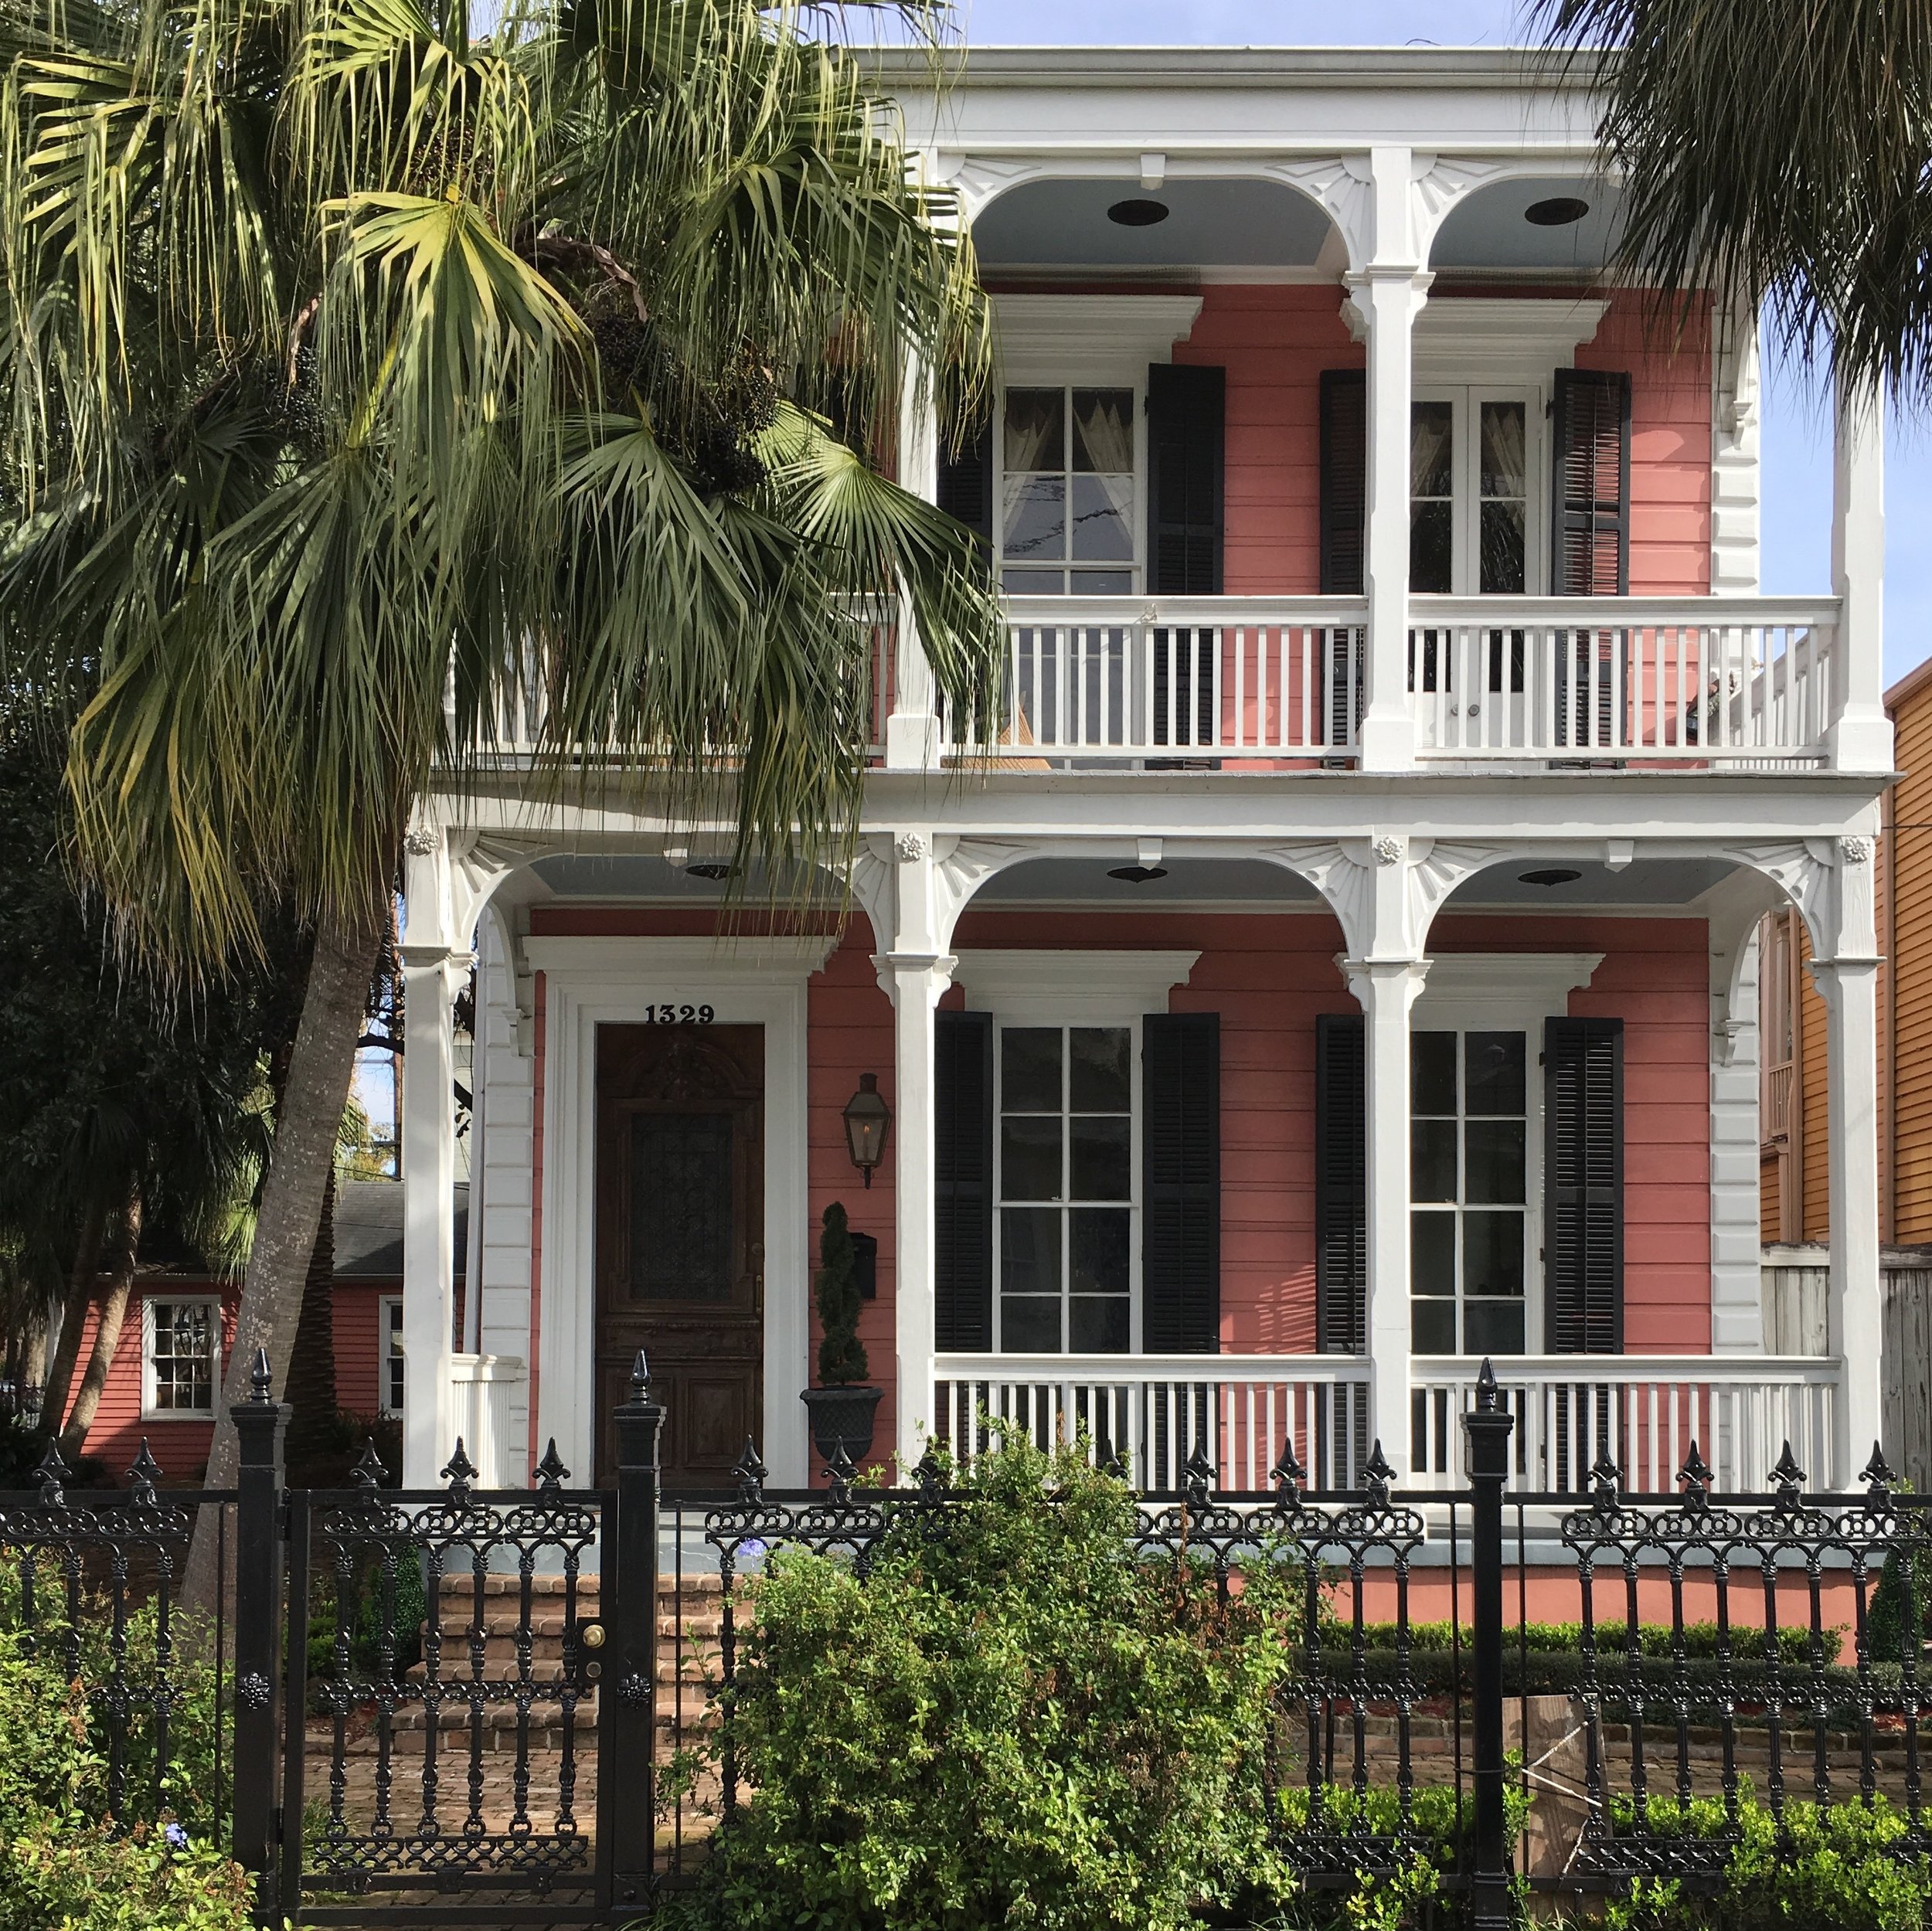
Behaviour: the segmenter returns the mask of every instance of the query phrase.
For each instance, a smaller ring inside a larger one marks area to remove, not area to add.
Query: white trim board
[[[594,1467],[595,1348],[594,1303],[597,1027],[643,1022],[647,1008],[668,1004],[709,1004],[717,1024],[760,1025],[765,1037],[765,1261],[764,1439],[758,1446],[777,1486],[803,1487],[808,1479],[806,1416],[798,1395],[808,1382],[809,1200],[808,1185],[807,981],[829,955],[834,941],[741,941],[728,948],[709,938],[595,937],[532,939],[532,965],[546,974],[544,1205],[538,1439],[554,1435],[566,1464],[584,1470]]]
[[[1006,382],[1079,382],[1083,386],[1144,381],[1149,363],[1168,362],[1175,343],[1187,339],[1202,306],[1202,297],[1141,294],[1078,295],[1010,294],[991,296],[1002,376]]]
[[[1040,1019],[1095,1022],[1117,1013],[1133,1018],[1148,1011],[1166,1011],[1168,993],[1175,985],[1185,984],[1200,956],[1199,951],[1048,950],[1000,949],[960,950],[952,977],[964,989],[969,1008],[1000,1013],[1019,1011]]]

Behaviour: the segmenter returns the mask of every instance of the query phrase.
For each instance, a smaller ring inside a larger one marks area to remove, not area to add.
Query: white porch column
[[[1828,1348],[1843,1362],[1842,1397],[1835,1418],[1832,1486],[1848,1487],[1873,1442],[1896,1435],[1883,1411],[1883,1324],[1878,1188],[1877,964],[1873,919],[1873,841],[1858,836],[1839,840],[1833,957],[1813,959],[1810,968],[1828,1012],[1829,1280]]]
[[[401,1163],[404,1190],[403,1347],[405,1358],[404,1485],[431,1487],[454,1448],[452,1389],[455,1126],[454,1106],[454,999],[468,970],[470,954],[451,943],[448,859],[442,835],[412,832],[405,872],[406,925],[400,951],[405,1001]]]
[[[1359,729],[1361,767],[1366,771],[1410,770],[1416,762],[1415,729],[1408,686],[1408,606],[1410,508],[1410,430],[1413,324],[1430,284],[1413,237],[1411,150],[1392,145],[1372,150],[1371,161],[1375,246],[1369,267],[1349,281],[1366,338],[1367,521],[1365,580],[1368,604],[1365,709]]]
[[[1884,708],[1883,588],[1885,549],[1883,416],[1877,395],[1868,389],[1852,395],[1840,389],[1835,417],[1832,556],[1833,591],[1843,602],[1826,744],[1835,769],[1889,773],[1893,767],[1893,730]]]
[[[895,1299],[896,1450],[902,1477],[908,1474],[924,1450],[922,1429],[930,1427],[930,1361],[935,1348],[936,1178],[935,1081],[936,1011],[957,962],[949,956],[896,952],[879,960],[880,977],[893,998],[895,1015]]]
[[[1427,960],[1350,960],[1342,962],[1349,986],[1366,1014],[1367,1345],[1372,1389],[1372,1430],[1399,1478],[1406,1480],[1410,1472],[1410,1026],[1411,1009],[1427,977]]]
[[[900,599],[889,711],[885,726],[885,760],[887,769],[924,770],[938,768],[940,724],[935,681],[913,620],[910,598]],[[938,437],[936,393],[927,370],[917,358],[908,356],[902,390],[898,447],[898,479],[902,485],[928,501],[937,500]]]

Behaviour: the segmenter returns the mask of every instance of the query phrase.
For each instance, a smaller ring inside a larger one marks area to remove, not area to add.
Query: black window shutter
[[[1366,1349],[1366,1027],[1361,1015],[1332,1014],[1317,1017],[1315,1127],[1318,1348],[1322,1352],[1359,1353]]]
[[[1321,372],[1319,391],[1320,589],[1322,594],[1357,597],[1364,594],[1366,581],[1366,372],[1355,369],[1332,369]]]
[[[1143,1141],[1142,1331],[1145,1351],[1160,1354],[1209,1354],[1219,1351],[1220,1184],[1219,1015],[1158,1013],[1143,1019]]]
[[[975,532],[986,545],[989,558],[994,535],[992,496],[992,426],[990,418],[981,421],[968,440],[956,449],[948,449],[942,444],[937,478],[937,502],[942,510]]]
[[[1620,1019],[1553,1018],[1546,1021],[1545,1038],[1546,1348],[1551,1353],[1617,1354],[1623,1347],[1623,1022]]]
[[[1225,370],[1219,367],[1158,364],[1149,366],[1147,400],[1148,440],[1150,586],[1155,594],[1217,596],[1222,593],[1224,496]]]
[[[935,1344],[940,1352],[987,1351],[992,1347],[993,1024],[990,1013],[942,1011],[936,1015],[935,1089]]]
[[[1628,373],[1561,369],[1556,372],[1554,417],[1553,591],[1563,595],[1623,595],[1628,592],[1631,410],[1631,379]]]

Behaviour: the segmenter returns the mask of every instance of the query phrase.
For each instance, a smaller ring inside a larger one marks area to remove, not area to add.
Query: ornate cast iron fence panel
[[[104,1763],[104,1793],[107,1817],[129,1825],[172,1818],[226,1838],[232,1778],[223,1591],[208,1618],[185,1615],[178,1600],[196,1521],[203,1508],[210,1511],[216,1574],[226,1576],[233,1491],[162,1490],[163,1473],[144,1440],[121,1491],[70,1490],[71,1474],[52,1444],[39,1466],[37,1491],[0,1496],[0,1624],[12,1628],[19,1653],[48,1661],[83,1695],[91,1732]]]
[[[475,1471],[459,1441],[440,1491],[383,1491],[381,1463],[369,1450],[352,1491],[292,1493],[289,1503],[287,1748],[282,1861],[284,1908],[317,1923],[341,1915],[340,1899],[386,1897],[417,1912],[434,1897],[464,1899],[463,1914],[498,1923],[597,1918],[603,1908],[591,1783],[597,1769],[595,1694],[605,1638],[595,1576],[607,1495],[565,1488],[569,1475],[551,1446],[532,1491],[483,1493],[472,1487]]]
[[[1811,1495],[1787,1443],[1762,1494],[1714,1494],[1709,1466],[1692,1443],[1675,1496],[1624,1495],[1615,1464],[1600,1457],[1587,1506],[1556,1495],[1515,1497],[1519,1572],[1527,1572],[1546,1537],[1576,1586],[1581,1675],[1575,1692],[1583,1758],[1584,1819],[1568,1873],[1576,1888],[1605,1889],[1641,1875],[1716,1882],[1740,1836],[1740,1809],[1747,1796],[1764,1803],[1781,1826],[1793,1801],[1832,1804],[1886,1797],[1904,1810],[1910,1829],[1901,1850],[1932,1851],[1922,1787],[1921,1731],[1927,1707],[1920,1642],[1932,1543],[1929,1498],[1897,1494],[1893,1475],[1875,1448],[1859,1496]],[[1881,1658],[1874,1650],[1875,1612],[1889,1562],[1897,1656]],[[1722,1828],[1686,1828],[1700,1799],[1721,1805]],[[1648,1630],[1668,1631],[1662,1651]]]

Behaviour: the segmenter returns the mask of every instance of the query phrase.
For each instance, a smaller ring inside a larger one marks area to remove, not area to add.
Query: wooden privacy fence
[[[1883,1407],[1886,1419],[1886,1450],[1906,1480],[1920,1493],[1932,1492],[1932,1248],[1886,1248],[1882,1253]],[[1767,1353],[1778,1355],[1823,1355],[1828,1353],[1828,1249],[1821,1244],[1767,1246],[1764,1250],[1762,1303],[1764,1346]]]

